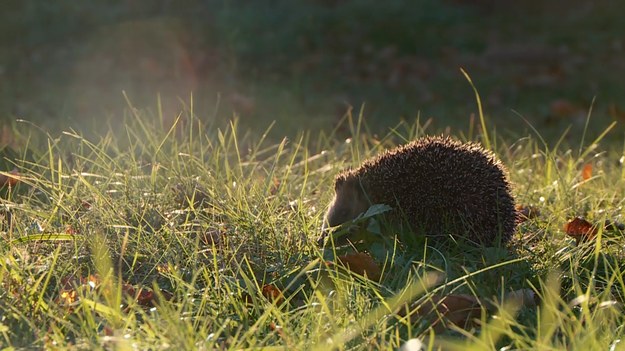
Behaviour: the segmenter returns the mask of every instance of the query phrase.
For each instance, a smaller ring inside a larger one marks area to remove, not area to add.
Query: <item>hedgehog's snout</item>
[[[345,223],[350,222],[358,217],[362,213],[366,211],[370,204],[359,181],[354,175],[344,174],[338,176],[335,182],[335,195],[324,217],[322,228],[322,237],[318,240],[318,244],[322,245],[326,237],[332,232],[331,228],[337,227]]]
[[[327,238],[331,235],[338,230],[338,231],[342,230],[343,226],[340,225],[344,223],[345,222],[338,223],[334,225],[329,224],[332,222],[328,222],[327,217],[326,217],[322,226],[322,232],[320,237],[317,242],[318,247],[323,247],[325,243],[326,238]],[[343,235],[342,240],[336,241],[338,243],[344,243],[344,240],[348,238],[344,236]],[[335,239],[332,240],[336,240],[336,237]]]
[[[336,205],[336,197],[335,197],[329,207],[324,217],[321,230],[321,236],[317,242],[318,246],[323,246],[325,238],[331,233],[330,227],[331,228],[339,224],[337,220]]]

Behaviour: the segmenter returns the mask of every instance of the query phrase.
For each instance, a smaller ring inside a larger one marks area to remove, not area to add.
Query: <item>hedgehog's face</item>
[[[359,182],[354,176],[341,176],[336,179],[335,186],[335,196],[326,214],[322,229],[325,237],[329,227],[334,227],[354,219],[361,213],[367,210],[368,206],[368,202]]]

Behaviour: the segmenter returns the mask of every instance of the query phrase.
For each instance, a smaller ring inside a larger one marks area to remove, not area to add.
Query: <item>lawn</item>
[[[404,1],[272,1],[190,1],[184,7],[165,1],[76,4],[62,0],[50,4],[10,1],[1,24],[0,89],[0,347],[10,349],[352,350],[396,350],[411,339],[419,339],[426,349],[465,350],[622,350],[625,271],[623,200],[625,178],[620,77],[622,66],[622,5],[576,3],[568,7],[530,2],[509,8],[496,2],[421,1],[413,8]],[[463,141],[475,141],[494,152],[507,167],[520,217],[513,239],[504,246],[488,247],[424,238],[396,239],[404,234],[379,224],[376,205],[367,212],[369,225],[363,241],[346,246],[318,245],[324,213],[332,198],[334,177],[341,171],[406,141],[443,132]]]
[[[510,245],[501,248],[421,242],[416,246],[392,240],[393,232],[384,232],[385,240],[364,243],[352,264],[343,256],[355,253],[352,247],[320,250],[317,244],[324,209],[331,196],[333,174],[387,147],[429,133],[422,126],[403,124],[383,138],[374,138],[358,130],[358,119],[345,122],[354,135],[349,140],[338,140],[331,135],[305,133],[277,144],[239,130],[235,122],[224,130],[205,128],[188,110],[169,131],[137,111],[125,123],[126,135],[102,134],[100,140],[89,140],[70,130],[53,137],[29,125],[14,125],[15,144],[28,146],[28,152],[5,156],[4,175],[0,296],[2,342],[6,347],[182,349],[255,349],[263,347],[281,349],[396,349],[407,339],[417,337],[435,348],[456,349],[604,349],[618,346],[622,333],[623,268],[622,199],[625,183],[620,150],[608,150],[599,139],[580,149],[545,145],[534,135],[509,143],[501,139],[490,141],[510,172],[517,203],[523,206],[528,219],[520,224]],[[437,323],[427,311],[428,300],[461,299],[451,307],[457,325]],[[568,236],[562,227],[576,216],[585,216],[594,230],[571,222]]]

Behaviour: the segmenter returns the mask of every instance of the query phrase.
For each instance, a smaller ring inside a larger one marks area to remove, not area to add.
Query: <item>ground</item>
[[[10,0],[3,12],[0,59],[0,117],[4,122],[0,137],[0,346],[11,348],[127,349],[396,349],[413,337],[436,349],[619,349],[623,335],[623,195],[625,184],[619,81],[623,68],[622,5],[617,3],[553,5],[530,1],[522,5],[485,1],[455,2],[308,1],[297,2],[191,1],[182,6],[164,1],[75,5],[71,0],[42,4]],[[386,149],[427,134],[443,133],[480,143],[495,152],[507,167],[522,220],[509,246],[491,248],[428,241],[425,237],[396,241],[393,230],[376,224],[375,214],[385,206],[372,207],[365,216],[372,216],[362,242],[338,248],[317,246],[324,211],[331,198],[334,175]],[[446,322],[438,322],[433,310],[445,316]]]

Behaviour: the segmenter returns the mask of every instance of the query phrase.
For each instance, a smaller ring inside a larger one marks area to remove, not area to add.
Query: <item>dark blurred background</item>
[[[463,67],[471,76],[482,97],[486,114],[501,135],[521,136],[528,128],[517,112],[546,134],[572,126],[573,134],[582,131],[592,100],[596,97],[591,128],[602,129],[613,120],[625,120],[624,82],[625,1],[574,1],[416,0],[181,0],[42,1],[3,0],[0,13],[0,120],[25,119],[50,128],[98,130],[102,123],[113,124],[129,112],[123,90],[133,105],[158,119],[159,98],[164,121],[171,123],[180,111],[191,109],[191,94],[194,114],[206,122],[221,125],[237,114],[243,127],[263,130],[273,121],[277,122],[274,133],[290,135],[300,129],[332,130],[352,106],[355,114],[362,113],[371,130],[381,132],[403,120],[432,119],[432,131],[468,128],[471,114],[477,112],[473,90],[458,68]]]

